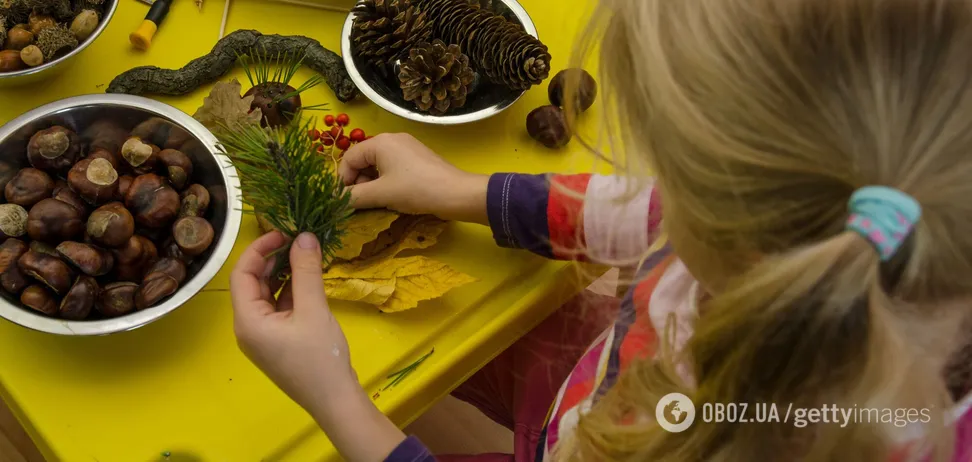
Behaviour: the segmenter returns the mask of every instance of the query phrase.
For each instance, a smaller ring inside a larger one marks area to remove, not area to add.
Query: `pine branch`
[[[292,239],[302,232],[310,232],[316,235],[320,243],[325,260],[330,260],[342,244],[343,226],[351,216],[350,193],[340,180],[332,165],[316,151],[312,141],[306,134],[313,122],[303,124],[293,123],[279,129],[266,129],[252,125],[241,125],[226,129],[221,140],[221,149],[236,167],[247,202],[274,227]],[[280,250],[274,274],[282,277],[289,266],[289,243],[286,248]]]

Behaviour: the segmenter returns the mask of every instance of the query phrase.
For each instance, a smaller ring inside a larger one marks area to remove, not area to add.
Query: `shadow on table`
[[[203,458],[188,452],[176,451],[166,451],[161,453],[155,458],[150,460],[154,462],[204,462]]]

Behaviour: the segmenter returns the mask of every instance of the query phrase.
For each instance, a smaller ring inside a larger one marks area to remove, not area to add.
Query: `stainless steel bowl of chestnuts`
[[[0,128],[0,316],[19,325],[44,332],[67,335],[103,335],[137,328],[172,312],[200,291],[226,262],[238,235],[242,216],[239,184],[229,161],[216,150],[217,140],[206,128],[181,111],[150,99],[125,95],[88,95],[55,102],[30,111]]]
[[[117,7],[120,0],[66,1],[22,0],[0,0],[0,87],[32,83],[57,74],[97,39],[107,26]]]

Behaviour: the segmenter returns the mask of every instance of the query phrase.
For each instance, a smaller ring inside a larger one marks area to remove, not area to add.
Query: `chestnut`
[[[60,201],[71,205],[79,211],[83,219],[88,215],[88,205],[83,201],[79,195],[72,190],[70,188],[65,182],[63,185],[56,186],[52,197]]]
[[[5,238],[22,237],[27,231],[27,223],[28,215],[26,210],[20,205],[9,203],[11,204],[0,204],[0,237]]]
[[[167,257],[160,259],[150,266],[146,273],[145,280],[149,279],[155,273],[162,273],[174,278],[178,285],[185,281],[187,273],[187,269],[184,262],[172,257]]]
[[[13,50],[20,51],[34,42],[34,34],[28,30],[22,27],[13,27],[8,31],[6,40],[3,45],[5,50]]]
[[[135,295],[139,285],[132,282],[114,282],[106,285],[101,292],[100,296],[95,304],[95,309],[103,315],[107,317],[115,317],[127,314],[135,310]]]
[[[116,196],[119,201],[124,201],[125,196],[131,185],[134,180],[134,177],[127,175],[123,175],[119,177],[117,194]]]
[[[41,285],[31,285],[24,290],[20,297],[21,303],[29,308],[49,316],[56,316],[58,313],[58,305],[57,301],[52,293]]]
[[[173,187],[177,190],[182,190],[189,184],[193,171],[193,166],[190,158],[180,151],[173,149],[166,149],[159,152],[157,156],[159,161],[165,167],[167,176]]]
[[[57,294],[63,294],[69,289],[73,280],[73,275],[71,270],[65,262],[53,256],[29,250],[18,259],[18,264],[21,270],[27,275],[43,283]]]
[[[48,244],[44,243],[40,241],[31,241],[29,244],[29,250],[42,254],[61,258],[54,247]]]
[[[19,170],[11,164],[6,162],[0,161],[0,192],[4,191],[6,186],[17,174]]]
[[[135,307],[140,310],[151,306],[166,297],[175,293],[178,289],[179,283],[171,276],[167,274],[158,272],[148,274],[136,293],[135,298]]]
[[[79,157],[81,149],[80,139],[73,131],[61,126],[54,126],[37,132],[30,138],[27,149],[27,157],[29,162],[34,168],[46,170],[65,170],[71,167]]]
[[[118,158],[112,152],[104,148],[100,148],[94,149],[87,155],[86,159],[103,159],[107,161],[111,164],[112,168],[117,171],[120,167]]]
[[[572,135],[563,110],[556,106],[548,105],[537,108],[529,113],[527,119],[527,131],[532,138],[547,147],[553,149],[562,147],[570,141]]]
[[[146,174],[135,178],[125,196],[125,204],[133,214],[136,222],[140,225],[153,228],[159,228],[167,226],[177,217],[180,207],[179,195],[175,190],[168,186],[163,178],[154,174]]]
[[[83,141],[87,143],[90,152],[89,157],[93,157],[100,151],[105,151],[111,154],[115,161],[114,165],[116,169],[120,168],[119,161],[117,155],[120,151],[122,146],[127,139],[129,135],[128,131],[114,119],[100,119],[93,122],[84,129],[81,134]]]
[[[173,226],[173,238],[183,253],[189,256],[197,256],[204,252],[211,244],[214,238],[214,230],[210,223],[204,219],[199,217],[182,217],[177,220]]]
[[[192,257],[185,254],[171,236],[170,236],[168,240],[163,244],[162,253],[165,257],[175,259],[188,266],[192,261]]]
[[[56,251],[64,260],[80,270],[83,273],[90,276],[101,276],[110,272],[114,265],[114,258],[111,253],[103,249],[88,244],[71,241],[65,241],[56,246]]]
[[[597,84],[595,80],[586,70],[578,68],[568,68],[560,71],[552,78],[548,86],[548,96],[552,105],[571,109],[576,112],[586,111],[595,103],[597,92]],[[573,94],[574,100],[569,106],[564,97],[567,91]]]
[[[43,199],[51,197],[55,184],[51,177],[43,171],[35,168],[24,168],[17,173],[6,185],[4,189],[5,198],[7,202],[19,205],[25,208],[29,208]]]
[[[156,246],[148,239],[143,236],[133,235],[123,247],[112,250],[115,260],[115,269],[114,274],[118,280],[127,281],[141,281],[146,271],[158,258],[158,254]]]
[[[82,320],[87,318],[100,294],[100,289],[96,280],[90,276],[80,275],[60,303],[59,312],[61,318],[71,320]]]
[[[86,230],[87,236],[95,243],[107,247],[120,247],[125,245],[134,234],[134,220],[130,212],[119,202],[111,202],[100,207],[91,213],[87,221]]]
[[[145,143],[140,137],[134,136],[127,139],[121,148],[121,156],[136,173],[142,174],[150,172],[154,169],[157,161],[157,155],[159,148],[151,144]]]
[[[71,239],[82,234],[84,227],[84,222],[80,212],[73,206],[52,197],[41,201],[34,205],[28,213],[27,232],[31,239],[55,244],[62,241]]]
[[[21,256],[28,251],[28,245],[19,239],[10,238],[0,244],[0,285],[7,291],[14,294],[19,293],[27,284],[26,276],[19,270],[18,261]]]
[[[57,26],[57,23],[52,16],[40,14],[35,11],[30,13],[28,18],[28,22],[30,30],[34,36],[38,36],[44,29]]]
[[[80,195],[82,199],[93,205],[99,205],[113,199],[117,191],[119,175],[109,160],[102,158],[85,158],[75,164],[68,173],[68,182],[71,189]]]
[[[180,194],[181,201],[180,216],[190,216],[203,217],[207,212],[210,200],[210,196],[208,190],[204,187],[198,184],[193,184]]]

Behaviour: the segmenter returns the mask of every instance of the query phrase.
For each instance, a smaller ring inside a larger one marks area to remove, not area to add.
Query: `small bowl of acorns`
[[[63,335],[101,335],[133,329],[153,321],[178,308],[203,288],[225,263],[237,237],[242,217],[239,184],[228,159],[217,152],[217,140],[206,128],[187,115],[167,105],[144,98],[125,95],[87,95],[44,105],[0,127],[0,300],[0,317],[31,329]]]
[[[94,41],[106,27],[118,4],[118,0],[0,0],[0,85],[30,83],[53,73],[54,68],[60,69]]]
[[[546,46],[538,38],[537,31],[527,12],[514,0],[359,0],[345,22],[342,41],[342,55],[351,78],[363,94],[382,108],[407,119],[434,124],[460,124],[485,119],[511,106],[528,89],[543,82],[549,76],[551,56]]]

